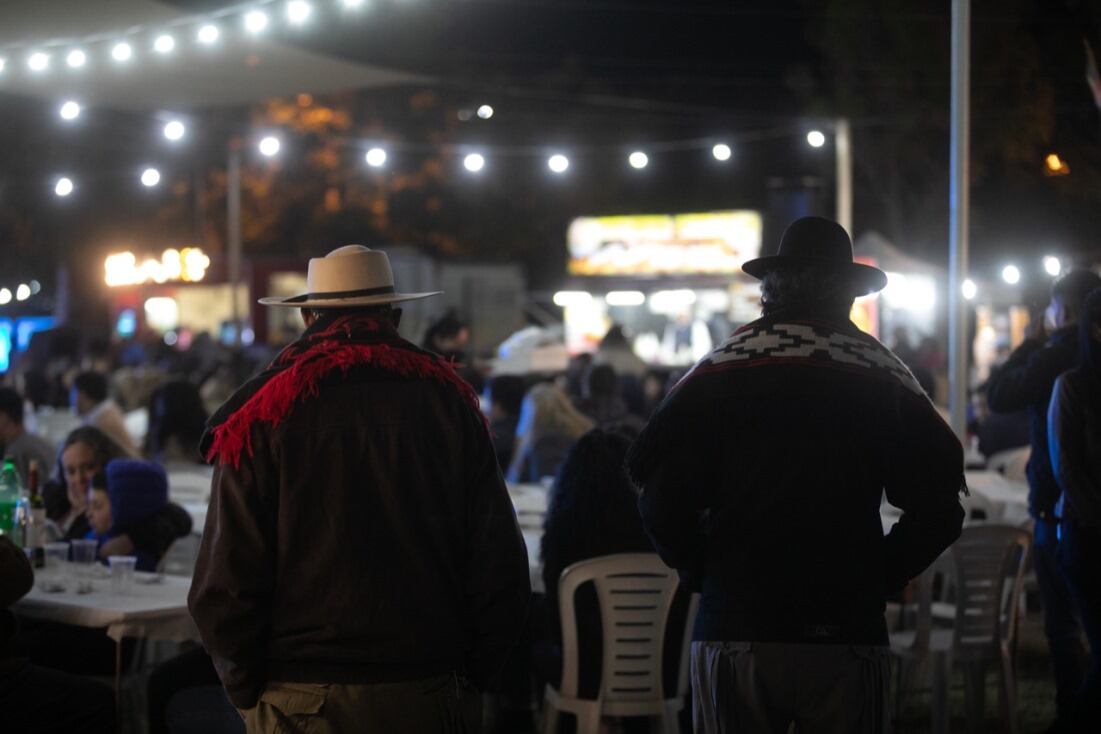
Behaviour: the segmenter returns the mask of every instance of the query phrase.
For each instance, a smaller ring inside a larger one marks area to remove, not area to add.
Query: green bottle
[[[16,509],[21,497],[21,481],[12,457],[5,457],[3,467],[0,471],[0,534],[14,536],[13,524],[15,520]]]

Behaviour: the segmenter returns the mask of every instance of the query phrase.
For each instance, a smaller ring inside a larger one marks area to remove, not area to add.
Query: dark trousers
[[[5,732],[19,732],[23,734],[68,734],[75,731],[84,734],[110,734],[114,732],[115,720],[114,693],[110,687],[94,681],[34,665],[24,659],[14,660],[10,659],[0,662],[0,722]]]
[[[149,730],[150,734],[166,734],[170,731],[167,715],[170,701],[178,693],[186,689],[209,686],[217,686],[221,688],[221,684],[209,655],[201,648],[195,648],[169,660],[158,666],[149,677],[147,701]],[[232,713],[232,707],[226,702],[225,706]]]
[[[1071,524],[1064,526],[1064,532],[1059,551],[1059,558],[1065,570],[1079,610],[1080,618],[1090,646],[1089,663],[1077,700],[1073,717],[1078,731],[1101,732],[1101,532],[1084,529]]]
[[[1085,652],[1081,640],[1081,630],[1070,586],[1058,560],[1058,545],[1053,525],[1038,520],[1036,524],[1035,542],[1033,558],[1044,615],[1044,627],[1052,663],[1056,688],[1056,701],[1058,713],[1061,719],[1069,714],[1081,686],[1085,670]]]

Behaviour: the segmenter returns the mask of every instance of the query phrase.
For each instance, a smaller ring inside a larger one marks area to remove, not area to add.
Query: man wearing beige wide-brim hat
[[[301,308],[307,330],[262,373],[247,383],[212,417],[200,448],[215,468],[210,506],[189,600],[190,609],[232,703],[241,711],[250,733],[279,731],[286,720],[312,732],[381,731],[422,732],[480,732],[482,690],[518,638],[530,590],[526,551],[475,394],[445,361],[398,336],[399,303],[437,294],[398,291],[386,253],[352,244],[310,261],[305,294],[260,299],[265,306]]]

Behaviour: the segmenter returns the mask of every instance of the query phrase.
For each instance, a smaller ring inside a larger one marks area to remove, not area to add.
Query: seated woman
[[[551,383],[541,383],[532,387],[523,400],[516,431],[516,439],[512,458],[506,477],[509,482],[537,482],[547,476],[554,476],[566,455],[579,437],[594,426],[593,422],[576,409],[564,391]]]
[[[549,683],[558,686],[561,678],[561,623],[559,615],[558,581],[563,570],[576,562],[609,554],[654,551],[644,531],[637,507],[637,493],[623,470],[625,456],[631,441],[628,433],[595,428],[582,436],[567,456],[550,494],[541,547],[545,594],[543,608],[535,629],[534,657],[538,671]],[[579,670],[581,695],[595,697],[599,685],[601,638],[601,621],[595,591],[589,583],[580,588],[575,598],[580,648],[584,652]]]
[[[88,517],[90,529],[86,537],[99,541],[99,557],[104,561],[113,548],[117,553],[137,556],[136,569],[142,571],[155,571],[160,559],[173,541],[189,533],[192,525],[190,516],[182,508],[169,504],[167,480],[164,469],[154,464],[134,460],[116,459],[107,464],[105,475],[99,475],[93,480],[88,502]]]
[[[60,453],[57,478],[43,489],[48,519],[54,523],[61,538],[68,540],[86,537],[91,529],[87,517],[89,487],[95,475],[102,472],[110,461],[127,457],[125,452],[95,427],[85,426],[73,430],[63,443]],[[131,523],[123,532],[105,542],[101,549],[102,555],[128,555],[136,546],[153,551],[159,557],[163,555],[171,541],[161,547],[164,538],[170,536],[174,529],[187,526],[180,535],[190,533],[191,519],[184,509],[172,503],[166,503],[160,509],[139,521]]]

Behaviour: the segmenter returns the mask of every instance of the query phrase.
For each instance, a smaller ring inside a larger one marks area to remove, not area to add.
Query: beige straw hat
[[[293,297],[268,297],[260,299],[261,305],[302,308],[346,308],[386,304],[421,299],[439,294],[443,291],[412,293],[396,293],[390,261],[386,253],[359,245],[348,245],[332,251],[322,258],[310,258],[307,275],[307,292]]]

